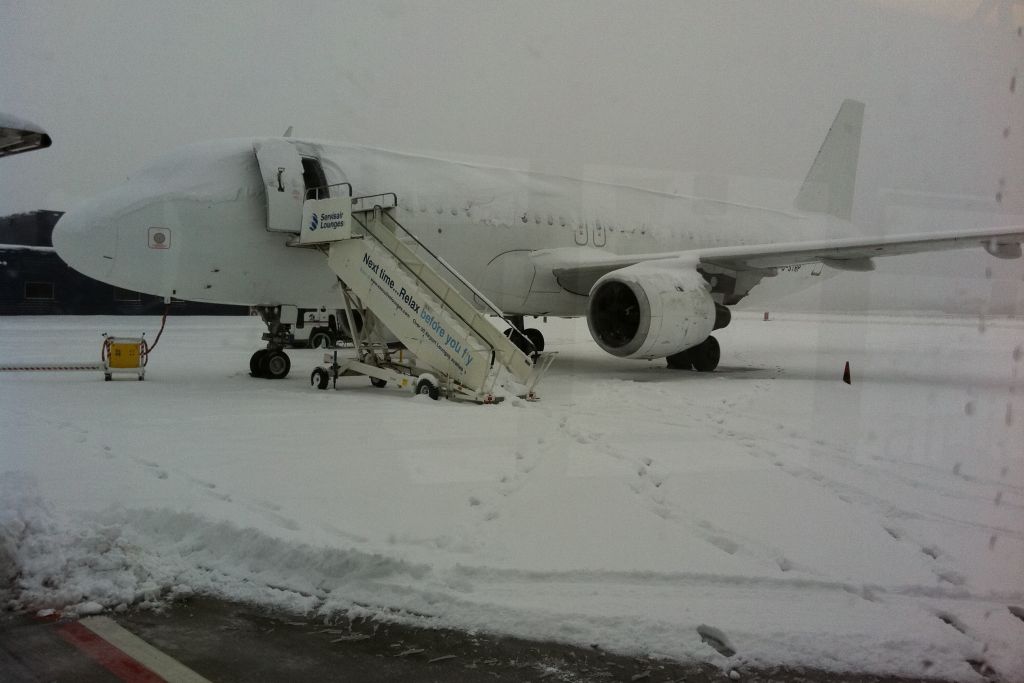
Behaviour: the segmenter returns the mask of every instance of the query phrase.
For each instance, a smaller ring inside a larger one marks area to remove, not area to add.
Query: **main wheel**
[[[282,379],[287,376],[290,370],[290,358],[282,350],[269,350],[267,354],[263,357],[260,363],[261,376],[270,379]]]
[[[250,374],[253,377],[263,377],[264,374],[261,370],[261,364],[268,351],[267,349],[260,349],[252,355],[249,362]]]
[[[517,329],[511,327],[504,330],[504,335],[510,339],[517,348],[525,354],[529,354],[531,350],[527,337]]]
[[[311,385],[316,387],[317,389],[324,390],[328,387],[329,381],[329,373],[323,368],[318,367],[314,369],[310,377]]]
[[[694,369],[700,372],[710,372],[716,369],[719,363],[720,357],[720,347],[718,342],[713,336],[709,336],[706,340],[697,346],[690,350],[690,354]]]
[[[433,400],[438,400],[440,395],[439,389],[434,383],[427,379],[420,379],[416,388],[416,393],[429,396]]]
[[[524,331],[525,336],[532,344],[534,353],[542,353],[545,347],[545,340],[543,335],[539,329],[535,328],[529,328]]]
[[[681,352],[666,357],[666,360],[668,368],[678,370],[690,370],[694,366],[691,358],[690,349],[688,349]]]
[[[329,331],[322,328],[317,328],[310,336],[308,342],[308,347],[313,349],[320,348],[332,348],[335,344],[334,339]]]

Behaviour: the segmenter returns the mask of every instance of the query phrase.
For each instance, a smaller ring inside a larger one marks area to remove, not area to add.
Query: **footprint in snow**
[[[739,544],[731,540],[721,536],[708,536],[705,540],[726,553],[732,555],[736,553],[740,548]]]
[[[965,584],[966,580],[964,576],[952,570],[945,570],[943,571],[935,571],[935,574],[940,581],[948,583],[955,586],[961,586]]]
[[[231,502],[231,498],[230,495],[214,491],[211,487],[204,490],[205,494],[213,498],[226,502]]]
[[[937,618],[962,634],[966,635],[967,631],[961,621],[949,613],[941,612],[936,613]]]
[[[731,657],[736,654],[736,650],[725,633],[718,628],[704,624],[697,626],[697,632],[700,637],[702,642],[710,646],[722,655],[726,657]]]

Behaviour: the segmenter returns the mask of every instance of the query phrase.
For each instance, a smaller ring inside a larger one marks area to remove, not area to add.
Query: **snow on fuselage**
[[[394,216],[411,232],[452,265],[508,313],[585,315],[587,297],[563,291],[551,273],[537,269],[529,254],[537,250],[572,247],[624,255],[819,238],[849,230],[849,224],[829,219],[623,186],[346,145],[290,140],[302,156],[319,159],[329,185],[350,182],[356,196],[394,192],[400,200]],[[152,164],[123,185],[63,216],[54,233],[54,245],[66,262],[85,274],[126,289],[189,300],[254,305],[290,304],[305,307],[340,305],[341,297],[337,281],[320,252],[286,247],[290,235],[266,230],[266,197],[251,138],[190,145]],[[810,275],[810,267],[795,275]]]

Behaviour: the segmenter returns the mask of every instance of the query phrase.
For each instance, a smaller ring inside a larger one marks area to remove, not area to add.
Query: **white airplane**
[[[861,239],[850,220],[865,105],[848,99],[842,104],[790,212],[736,203],[444,160],[363,147],[288,138],[233,139],[189,146],[147,167],[124,184],[63,216],[52,237],[58,254],[77,271],[119,287],[165,297],[256,306],[268,327],[267,346],[249,361],[254,375],[283,377],[291,363],[266,363],[267,356],[280,358],[292,318],[280,312],[341,305],[343,289],[320,252],[288,246],[302,226],[303,201],[311,193],[322,197],[346,182],[358,194],[396,193],[395,219],[478,288],[525,334],[524,349],[541,350],[544,339],[536,329],[523,330],[523,316],[586,316],[594,341],[608,353],[625,358],[667,358],[668,367],[711,371],[719,364],[719,344],[710,333],[729,324],[731,307],[763,279],[784,272],[813,284],[822,264],[836,270],[872,270],[875,257],[980,246],[997,258],[1020,258],[1024,225],[947,233]]]
[[[0,112],[0,157],[23,153],[49,147],[52,143],[50,136],[39,126],[26,120]]]

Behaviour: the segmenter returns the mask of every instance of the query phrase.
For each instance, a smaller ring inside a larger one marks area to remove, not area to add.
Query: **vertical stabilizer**
[[[848,221],[851,217],[865,104],[848,99],[843,102],[835,119],[796,198],[795,207],[801,211],[825,213]]]

